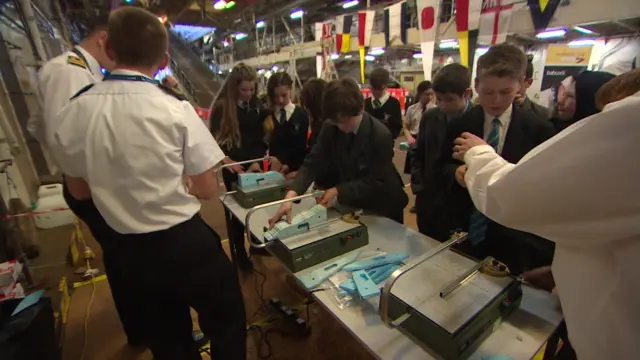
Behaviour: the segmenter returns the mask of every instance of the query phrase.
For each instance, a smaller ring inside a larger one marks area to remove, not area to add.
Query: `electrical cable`
[[[90,299],[86,309],[85,321],[84,322],[84,339],[83,348],[81,353],[80,360],[84,360],[88,344],[88,339],[89,321],[91,312],[91,308],[95,297],[96,288],[95,281],[95,277],[92,273],[91,277],[92,291]],[[87,258],[87,264],[89,261]]]
[[[267,276],[263,273],[259,271],[254,268],[252,271],[254,275],[254,288],[258,297],[260,301],[260,306],[253,314],[254,317],[263,311],[268,307],[267,301],[264,298],[264,293],[265,285],[267,280]],[[262,281],[259,286],[259,276],[262,276]]]

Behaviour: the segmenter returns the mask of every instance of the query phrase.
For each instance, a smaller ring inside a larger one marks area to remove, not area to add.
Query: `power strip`
[[[299,317],[295,311],[288,307],[283,304],[280,300],[276,298],[272,298],[270,301],[270,305],[279,312],[283,315],[284,319],[288,321],[293,327],[296,333],[302,336],[307,336],[311,333],[311,328],[308,324],[307,321]]]

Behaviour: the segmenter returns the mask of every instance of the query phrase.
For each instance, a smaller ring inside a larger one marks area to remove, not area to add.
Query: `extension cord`
[[[306,336],[310,334],[310,326],[308,326],[307,321],[299,317],[295,311],[288,307],[283,304],[280,300],[276,298],[272,298],[270,301],[270,305],[282,314],[286,320],[288,320],[293,326],[296,332],[297,333],[302,336]]]

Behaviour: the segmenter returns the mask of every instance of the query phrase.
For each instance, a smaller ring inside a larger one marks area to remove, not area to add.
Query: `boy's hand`
[[[456,169],[455,174],[455,178],[457,182],[461,187],[466,188],[465,180],[464,179],[468,168],[467,165],[461,165]]]
[[[290,169],[288,165],[283,165],[280,171],[280,173],[285,174],[289,173]]]
[[[408,145],[413,145],[416,141],[415,137],[411,136],[409,136],[408,138],[407,136],[407,141]]]
[[[337,188],[333,187],[325,191],[324,195],[323,196],[318,202],[318,204],[328,208],[332,207],[334,203],[334,199],[338,196],[338,192]]]
[[[555,287],[555,283],[551,269],[551,266],[545,266],[528,271],[521,274],[521,278],[532,286],[549,291],[552,291]]]
[[[247,170],[247,172],[261,172],[262,170],[259,163],[252,163]]]
[[[478,146],[487,144],[484,140],[477,136],[467,132],[463,132],[461,136],[454,140],[453,154],[453,158],[464,162],[464,157],[467,151],[472,148]]]
[[[291,224],[292,214],[292,202],[286,202],[288,203],[283,203],[278,210],[269,220],[269,228],[272,229],[275,225],[278,222],[284,217],[286,217],[286,221]]]
[[[277,158],[273,157],[271,157],[269,161],[270,161],[270,170],[278,172],[281,172],[282,168],[282,164]]]
[[[297,171],[292,171],[294,172],[290,172],[285,175],[285,178],[289,180],[290,179],[294,179],[296,176],[297,175]]]

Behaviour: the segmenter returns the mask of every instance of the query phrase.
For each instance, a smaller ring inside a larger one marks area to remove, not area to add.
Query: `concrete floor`
[[[107,281],[95,283],[95,288],[90,285],[78,288],[73,292],[68,320],[65,330],[63,360],[79,360],[85,347],[84,360],[140,360],[153,359],[148,351],[142,353],[136,352],[125,346],[125,338],[114,307]],[[302,339],[280,334],[273,334],[268,337],[273,349],[271,359],[291,360],[352,359],[374,359],[369,353],[327,313],[318,304],[311,304],[310,309],[309,322],[312,328],[311,335]],[[64,262],[72,228],[68,226],[40,232],[41,256],[32,263],[34,274],[40,287],[47,289],[54,294],[61,276],[68,276],[72,282],[80,280]],[[306,318],[306,309],[300,305],[304,297],[297,288],[288,284],[285,271],[274,258],[263,256],[254,256],[253,260],[257,270],[265,274],[267,278],[264,288],[264,299],[277,297],[291,307],[299,307],[301,317]],[[261,301],[256,290],[256,274],[241,274],[241,281],[247,314],[247,318],[250,323],[263,321],[270,315],[264,312],[256,314],[256,310],[260,308]],[[227,238],[222,207],[218,200],[203,202],[202,213],[203,217],[222,237]],[[254,331],[250,336],[248,342],[248,359],[259,359],[269,350],[263,347],[259,349],[258,334]],[[102,268],[100,248],[87,230],[84,231],[88,245],[96,252],[97,259],[94,263],[95,267]],[[394,160],[399,171],[403,170],[405,154],[398,151]],[[405,225],[415,228],[415,217],[406,210]],[[197,326],[197,321],[194,313],[194,325]],[[282,328],[277,322],[274,328]],[[209,359],[205,354],[204,359]],[[408,178],[404,176],[406,183]]]

